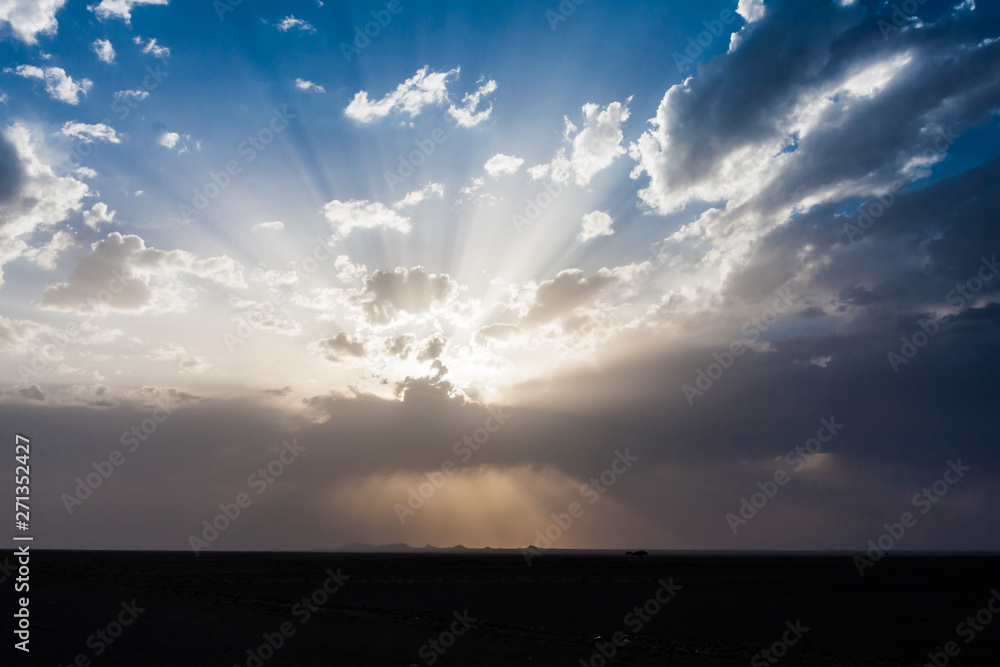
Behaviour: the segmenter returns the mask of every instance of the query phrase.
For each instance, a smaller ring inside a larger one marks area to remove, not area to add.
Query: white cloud
[[[315,27],[303,20],[297,18],[293,15],[289,15],[274,26],[280,31],[285,32],[293,29],[297,29],[301,31],[312,33],[316,31]]]
[[[188,353],[185,348],[171,344],[167,344],[153,349],[146,355],[157,361],[170,360],[177,360],[180,372],[184,372],[201,373],[213,366],[203,357],[193,355]]]
[[[54,270],[58,259],[64,251],[72,247],[76,244],[73,234],[66,231],[57,231],[48,242],[36,248],[32,248],[25,252],[23,256],[45,270]]]
[[[252,229],[255,231],[280,231],[285,229],[284,223],[280,221],[270,221],[268,222],[262,222],[253,225]]]
[[[117,101],[123,102],[133,109],[135,103],[142,101],[149,97],[150,93],[148,91],[141,89],[135,89],[131,90],[122,90],[114,93],[114,99]]]
[[[142,53],[146,54],[150,54],[158,58],[164,59],[169,58],[171,52],[168,47],[159,46],[155,38],[149,39],[144,45],[141,37],[137,36],[133,38],[133,42],[141,47]]]
[[[504,175],[508,175],[516,173],[524,163],[524,159],[513,156],[510,156],[499,153],[489,159],[484,166],[485,171],[493,178],[497,178]]]
[[[444,192],[444,188],[443,184],[437,183],[430,183],[422,189],[410,192],[400,201],[393,206],[398,209],[416,205],[432,196],[443,197]]]
[[[169,132],[162,134],[159,138],[159,144],[169,149],[173,149],[180,139],[180,135],[175,132]]]
[[[483,111],[475,112],[482,99],[496,91],[497,87],[496,81],[490,80],[471,93],[467,93],[463,98],[463,104],[460,108],[453,105],[449,106],[448,113],[455,119],[459,126],[469,128],[487,120],[492,114],[492,102]]]
[[[417,71],[415,75],[397,86],[396,90],[387,94],[380,100],[373,102],[369,100],[367,91],[358,91],[344,112],[348,117],[363,123],[369,123],[386,116],[396,110],[406,112],[412,117],[417,116],[425,106],[444,103],[448,99],[447,90],[448,80],[453,76],[458,78],[460,67],[444,72],[429,72],[426,66]]]
[[[170,0],[102,0],[99,4],[90,8],[99,18],[103,19],[111,17],[115,17],[123,19],[126,23],[130,23],[131,19],[131,12],[134,7],[145,5],[153,5],[164,6],[168,4]]]
[[[407,235],[411,230],[411,223],[409,218],[398,214],[391,209],[378,202],[370,202],[366,200],[352,200],[345,202],[333,200],[324,206],[324,215],[333,226],[336,236],[344,237],[356,228],[370,229],[377,228],[393,229]]]
[[[739,0],[736,12],[749,24],[757,21],[764,17],[766,10],[763,0]]]
[[[110,41],[106,39],[96,39],[92,44],[92,48],[100,61],[109,64],[115,63],[116,53]]]
[[[86,226],[97,231],[102,225],[112,223],[117,211],[111,210],[104,202],[97,202],[90,210],[83,213],[83,221]]]
[[[54,99],[73,105],[78,104],[80,95],[85,95],[92,86],[92,82],[85,78],[76,83],[61,67],[51,67],[43,69],[32,65],[20,65],[14,70],[5,67],[4,72],[12,72],[24,78],[34,78],[44,81],[46,92]]]
[[[609,236],[614,234],[613,225],[613,220],[608,213],[601,211],[594,211],[583,216],[582,221],[582,229],[577,238],[584,242],[602,236]]]
[[[591,103],[583,105],[584,125],[580,131],[566,116],[564,138],[568,146],[561,148],[550,163],[533,166],[527,171],[533,179],[548,178],[557,183],[568,184],[572,178],[580,187],[588,185],[594,175],[609,166],[619,156],[625,154],[626,150],[621,144],[623,139],[622,125],[629,117],[630,113],[627,105],[632,100],[631,96],[625,103],[613,102],[602,111],[598,105]],[[571,152],[567,158],[567,148]]]
[[[133,312],[163,312],[183,310],[190,301],[190,295],[182,295],[183,277],[198,277],[227,288],[246,287],[240,265],[227,256],[199,259],[191,253],[181,250],[165,251],[146,246],[142,237],[111,232],[107,238],[93,244],[91,253],[81,259],[67,281],[47,288],[39,304],[43,308],[89,314],[104,314],[110,309]]]
[[[8,174],[14,176],[12,189],[2,194],[5,200],[0,208],[0,285],[3,285],[3,266],[31,251],[25,240],[40,229],[53,226],[66,220],[82,208],[84,198],[90,194],[89,186],[71,176],[57,177],[52,166],[40,157],[49,153],[40,136],[34,134],[23,124],[14,124],[4,130],[0,139],[0,151],[13,153],[13,162],[7,166]]]
[[[297,90],[308,92],[324,93],[326,92],[324,87],[313,82],[300,78],[296,78],[295,85]]]
[[[108,141],[106,142],[118,144],[120,140],[114,128],[102,123],[94,124],[88,124],[76,122],[66,122],[58,134],[75,138]]]
[[[38,34],[53,35],[57,30],[57,22],[55,16],[58,10],[64,6],[66,0],[1,0],[0,5],[0,24],[5,23],[9,24],[13,33],[22,41],[28,44],[36,44]]]

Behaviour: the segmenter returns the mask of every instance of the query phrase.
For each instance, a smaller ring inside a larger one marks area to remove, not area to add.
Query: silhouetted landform
[[[235,553],[32,551],[31,572],[31,659],[2,664],[70,665],[83,653],[93,666],[225,665],[230,666],[426,665],[433,652],[434,665],[559,665],[602,664],[592,656],[615,651],[608,665],[773,665],[761,655],[786,637],[797,641],[780,648],[782,665],[923,665],[951,641],[961,653],[947,664],[996,665],[1000,650],[1000,614],[967,644],[955,628],[985,607],[1000,584],[1000,556],[911,556],[891,554],[860,575],[851,556],[649,553],[641,566],[622,551],[586,553],[552,549],[533,555],[530,568],[521,550],[419,548],[407,552]],[[123,603],[143,610],[110,644],[94,637],[122,615]],[[455,627],[462,631],[442,654],[434,653],[430,643]],[[293,632],[283,639],[274,634],[283,627]],[[8,550],[0,558],[14,560]]]

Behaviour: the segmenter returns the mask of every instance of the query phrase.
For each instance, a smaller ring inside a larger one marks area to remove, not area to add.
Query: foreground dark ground
[[[967,644],[955,626],[984,607],[1000,582],[1000,557],[942,557],[888,556],[860,577],[849,556],[756,556],[652,555],[639,562],[621,555],[545,554],[528,567],[520,553],[468,553],[357,554],[209,554],[196,558],[189,553],[33,552],[31,564],[31,657],[10,650],[11,629],[4,629],[10,665],[70,665],[82,653],[91,665],[268,665],[426,665],[433,656],[435,665],[601,665],[594,642],[606,642],[619,630],[630,640],[607,665],[766,665],[770,662],[754,655],[782,639],[788,621],[809,628],[781,660],[781,665],[924,665],[929,652],[955,640],[962,652],[946,664],[1000,665],[1000,614]],[[350,578],[307,618],[295,604],[321,587],[329,568]],[[639,616],[625,616],[654,597],[662,578],[683,587],[635,633]],[[143,611],[110,645],[90,636],[112,622],[132,599]],[[477,619],[442,655],[424,646],[447,630],[457,611]],[[247,655],[285,623],[295,631],[269,659],[259,662]],[[13,596],[10,577],[4,583],[5,607]]]

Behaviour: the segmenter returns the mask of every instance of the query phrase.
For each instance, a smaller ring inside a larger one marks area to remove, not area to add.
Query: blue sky
[[[983,472],[951,511],[956,533],[930,528],[914,547],[996,547],[986,512],[997,470],[987,444],[998,278],[958,299],[948,297],[996,253],[998,10],[983,2],[914,2],[911,16],[886,3],[725,1],[700,3],[414,3],[295,2],[223,4],[191,0],[16,1],[0,8],[0,405],[63,441],[49,479],[53,545],[87,546],[101,517],[139,522],[143,486],[198,489],[164,516],[170,537],[123,531],[99,539],[116,546],[183,544],[190,519],[228,493],[242,469],[290,436],[316,443],[310,472],[273,488],[274,504],[311,510],[281,538],[302,549],[357,541],[523,545],[589,471],[626,445],[648,460],[563,546],[612,546],[625,540],[657,547],[752,548],[851,548],[914,486],[953,456],[978,457]],[[738,536],[728,528],[726,510],[830,413],[853,424],[815,461],[788,502]],[[65,491],[93,460],[113,450],[123,426],[149,411],[155,398],[178,403],[157,437],[165,444],[77,514],[66,509]],[[519,415],[410,522],[397,521],[399,500],[498,404]],[[920,355],[900,361],[904,342],[928,320],[944,323]],[[259,536],[272,519],[263,509],[230,543],[231,548],[268,546]],[[360,51],[345,57],[344,44],[381,15],[384,24]],[[647,509],[659,502],[703,507],[662,517]],[[66,437],[74,418],[88,423],[83,440]],[[724,362],[735,342],[747,352]]]

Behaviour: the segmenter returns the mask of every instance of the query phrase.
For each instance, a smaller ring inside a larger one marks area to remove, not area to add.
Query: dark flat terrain
[[[962,651],[947,664],[1000,666],[1000,614],[967,644],[955,626],[984,607],[1000,581],[1000,558],[981,556],[938,557],[889,555],[860,577],[848,556],[651,555],[641,563],[621,555],[547,553],[528,567],[519,552],[491,553],[471,550],[466,553],[325,553],[215,553],[195,558],[191,553],[33,552],[31,563],[31,659],[18,652],[6,665],[70,665],[82,652],[92,665],[192,665],[247,666],[249,650],[288,621],[295,631],[269,659],[249,666],[426,665],[433,654],[435,665],[597,665],[595,641],[608,641],[616,631],[626,632],[629,642],[607,665],[749,665],[755,654],[780,640],[789,621],[809,629],[785,654],[782,665],[924,665],[928,652],[955,640]],[[625,616],[654,596],[662,578],[683,586],[637,633]],[[350,579],[307,619],[292,606],[322,585],[330,568]],[[132,599],[144,611],[98,656],[101,641],[87,638],[113,621]],[[421,647],[447,630],[454,616],[466,611],[477,620],[441,656]],[[10,577],[3,583],[5,610],[13,597]],[[9,650],[10,628],[3,631]]]

